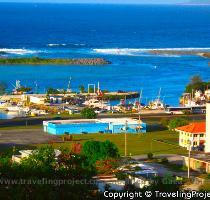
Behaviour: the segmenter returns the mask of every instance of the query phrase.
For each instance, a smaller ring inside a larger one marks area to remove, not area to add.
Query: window
[[[195,134],[194,137],[197,137],[199,135]]]
[[[204,137],[204,134],[200,134],[200,137]]]

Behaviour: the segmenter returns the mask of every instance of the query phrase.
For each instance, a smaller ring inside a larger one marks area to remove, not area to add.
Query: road
[[[174,171],[166,167],[165,165],[153,162],[145,163],[149,166],[153,167],[158,173],[161,176],[165,176],[167,174],[171,174],[175,176],[178,176],[187,178],[187,172],[178,171]],[[169,162],[170,163],[178,165],[182,165],[183,163],[183,159],[181,155],[175,154],[158,154],[160,155],[155,155],[155,158],[167,158]],[[136,156],[132,156],[133,159],[144,162],[147,158],[147,155],[140,155]],[[190,173],[192,177],[196,177],[198,174],[199,173],[194,171]]]
[[[63,119],[63,120],[71,118],[72,119],[81,119],[81,116],[71,117],[59,117],[59,116],[52,118],[54,117],[49,117],[45,116],[47,117],[35,117],[21,118],[17,118],[8,120],[0,120],[0,127],[7,127],[18,126],[33,125],[42,125],[44,121],[58,119]],[[186,117],[189,119],[194,121],[199,120],[205,120],[205,115],[198,114],[190,115],[171,115],[163,113],[163,110],[162,112],[154,111],[146,111],[140,115],[142,120],[147,122],[147,120],[150,121],[154,120],[155,121],[160,121],[161,118],[170,118],[181,117]],[[100,118],[118,118],[129,117],[138,119],[139,118],[138,114],[101,114],[97,117]]]
[[[42,129],[19,129],[14,130],[0,130],[0,146],[2,147],[21,146],[34,144],[47,143],[51,141],[55,141],[57,142],[61,141],[61,138],[56,136],[45,133],[44,133]]]
[[[167,158],[169,162],[174,163],[172,164],[177,164],[181,165],[183,163],[183,159],[181,155],[173,154],[161,154],[157,155],[154,155],[156,159],[157,158]],[[137,156],[132,156],[133,159],[138,160],[143,160],[147,159],[147,155],[135,155]]]

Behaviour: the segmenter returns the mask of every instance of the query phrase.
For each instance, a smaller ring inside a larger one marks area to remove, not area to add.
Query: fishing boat
[[[22,112],[27,113],[31,110],[27,107],[23,107],[16,105],[18,106],[11,106],[13,105],[5,107],[5,110],[9,112]]]
[[[106,101],[99,100],[95,99],[91,99],[86,101],[83,103],[83,105],[95,108],[98,108],[105,109],[109,106],[110,106],[108,102]]]
[[[21,108],[18,106],[8,106],[4,109],[7,111],[12,112],[19,112]]]
[[[161,110],[165,108],[165,104],[161,101],[161,87],[160,89],[157,97],[158,98],[153,101],[149,103],[148,107],[153,110],[157,110],[161,109]]]

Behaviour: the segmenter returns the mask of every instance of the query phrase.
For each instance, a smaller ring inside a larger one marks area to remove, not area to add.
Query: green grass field
[[[154,154],[185,154],[186,150],[185,149],[178,146],[178,133],[167,131],[158,131],[156,132],[149,133],[143,134],[127,134],[127,154],[130,155],[142,155],[151,152]],[[124,134],[89,134],[85,135],[74,135],[73,138],[73,142],[57,143],[53,144],[55,148],[64,147],[70,148],[72,144],[72,143],[77,142],[83,143],[87,141],[93,140],[102,141],[109,140],[116,144],[119,149],[121,155],[124,155],[125,141],[125,139]]]

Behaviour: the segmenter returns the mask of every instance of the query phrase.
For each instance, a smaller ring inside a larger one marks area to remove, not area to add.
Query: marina
[[[147,110],[154,111],[156,110],[168,114],[205,114],[205,104],[210,98],[209,88],[203,91],[197,90],[191,93],[184,93],[180,98],[180,106],[168,105],[164,102],[165,98],[161,96],[162,88],[160,88],[156,98],[151,101],[144,102],[144,97],[145,93],[142,89],[140,92],[129,92],[123,91],[109,92],[106,90],[102,90],[99,81],[96,88],[96,84],[88,84],[88,92],[84,89],[79,92],[73,91],[71,87],[72,81],[69,81],[67,89],[50,89],[44,94],[40,94],[32,92],[37,88],[29,88],[21,85],[21,81],[17,80],[10,94],[5,94],[0,97],[0,110],[2,110],[1,118],[3,119],[19,117],[25,117],[46,116],[54,114],[63,115],[69,115],[80,114],[82,110],[86,107],[93,109],[96,114],[109,114],[122,113],[139,114],[143,113]]]

